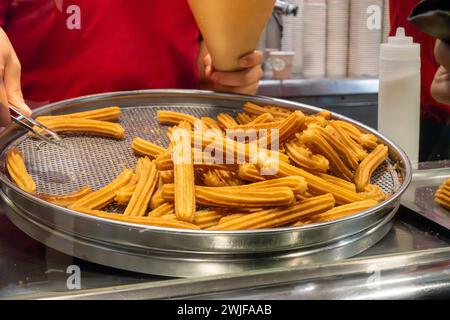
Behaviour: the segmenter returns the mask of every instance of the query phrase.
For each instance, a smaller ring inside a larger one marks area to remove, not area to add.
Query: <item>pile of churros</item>
[[[172,228],[224,231],[295,227],[338,219],[361,212],[375,206],[388,197],[381,188],[370,183],[371,175],[388,158],[388,147],[379,142],[374,135],[362,132],[350,123],[332,119],[330,112],[324,111],[311,115],[275,106],[260,106],[246,102],[243,111],[235,117],[222,113],[215,118],[207,117],[200,118],[178,112],[162,110],[157,113],[159,123],[166,126],[170,143],[167,148],[135,136],[130,147],[137,156],[135,169],[127,168],[105,187],[95,191],[87,186],[76,192],[66,195],[46,195],[37,193],[36,184],[28,172],[21,152],[15,147],[7,152],[7,169],[13,182],[22,189],[47,201],[85,214],[116,221],[145,225]],[[126,131],[118,123],[121,111],[118,106],[59,116],[38,117],[39,121],[56,132],[85,133],[123,139]],[[113,203],[124,207],[123,213],[106,212],[107,207]]]
[[[445,209],[450,211],[450,179],[445,180],[436,192],[435,197],[435,201]]]

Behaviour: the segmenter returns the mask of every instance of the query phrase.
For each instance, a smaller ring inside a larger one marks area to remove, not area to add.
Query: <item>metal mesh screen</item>
[[[77,135],[70,135],[64,136],[64,141],[67,146],[66,150],[23,136],[14,143],[23,153],[29,172],[37,184],[38,192],[58,195],[75,191],[84,186],[88,185],[95,190],[109,183],[120,173],[123,167],[134,167],[136,159],[131,149],[131,141],[137,136],[163,146],[168,146],[168,140],[165,134],[166,128],[158,124],[156,114],[158,110],[171,110],[191,114],[198,117],[207,116],[213,117],[222,112],[233,112],[228,108],[201,106],[163,106],[144,106],[123,108],[120,124],[126,129],[126,139],[122,141],[101,137]],[[399,184],[397,176],[389,161],[379,168],[372,177],[372,183],[378,185],[387,193],[393,192]],[[1,169],[4,170],[4,163],[2,163]]]

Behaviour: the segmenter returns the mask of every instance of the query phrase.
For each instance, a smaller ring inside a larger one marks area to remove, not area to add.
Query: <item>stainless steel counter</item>
[[[271,269],[219,276],[181,279],[158,277],[123,271],[89,263],[50,249],[28,237],[14,226],[4,215],[4,204],[0,204],[0,289],[0,298],[6,299],[17,298],[48,298],[71,299],[113,298],[118,299],[180,298],[235,299],[321,299],[432,298],[450,298],[450,232],[423,218],[405,207],[401,207],[393,229],[386,237],[367,251],[357,257],[340,262],[279,269]],[[72,273],[66,273],[68,266],[79,266],[81,273],[81,290],[70,290],[67,284]],[[442,168],[436,172],[442,177]],[[444,173],[450,176],[450,168]]]

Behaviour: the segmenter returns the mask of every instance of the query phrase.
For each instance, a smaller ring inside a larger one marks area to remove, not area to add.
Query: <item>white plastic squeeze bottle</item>
[[[421,66],[420,53],[420,44],[414,43],[412,37],[406,37],[404,28],[398,28],[395,37],[389,37],[388,42],[381,45],[380,56],[379,85],[378,122],[378,130],[401,147],[406,152],[412,163],[414,169],[418,168],[419,150],[420,126],[420,105],[421,77],[420,70]]]

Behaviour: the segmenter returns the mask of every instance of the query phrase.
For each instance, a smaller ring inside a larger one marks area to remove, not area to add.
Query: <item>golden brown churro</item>
[[[174,183],[174,171],[172,170],[168,170],[164,171],[160,171],[160,176],[163,183],[163,184]]]
[[[132,150],[137,154],[150,157],[155,158],[161,154],[166,153],[168,150],[165,148],[157,145],[138,137],[136,137],[132,142]]]
[[[291,112],[290,110],[281,108],[273,107],[262,107],[252,103],[248,102],[246,103],[245,103],[243,108],[245,112],[249,114],[258,116],[263,114],[266,113],[270,113],[276,118],[286,118]]]
[[[77,210],[81,208],[89,210],[99,210],[103,208],[109,204],[113,201],[116,194],[116,191],[126,185],[132,179],[133,175],[133,171],[129,169],[124,169],[124,171],[113,181],[106,186],[80,199],[69,206],[70,209]]]
[[[155,218],[165,216],[163,215],[173,214],[175,213],[173,204],[165,203],[150,211],[148,214],[149,217],[153,217]]]
[[[386,199],[386,195],[382,189],[378,186],[372,184],[368,184],[365,188],[364,190],[366,191],[358,193],[366,199],[371,199],[377,201],[382,201]]]
[[[345,179],[349,181],[353,181],[353,173],[342,160],[339,155],[336,151],[320,133],[319,131],[313,128],[303,131],[302,135],[297,135],[298,139],[312,150],[317,153],[322,155],[329,160],[331,168],[335,174],[340,175]]]
[[[370,200],[365,200],[344,205],[336,207],[326,212],[314,216],[310,219],[314,222],[322,222],[335,220],[361,212],[377,205],[378,203],[377,201],[368,199]]]
[[[87,119],[79,118],[72,118],[63,117],[59,118],[55,118],[50,120],[41,121],[42,124],[53,131],[59,133],[80,133],[110,137],[118,139],[124,139],[125,135],[125,131],[120,124],[111,122]],[[41,132],[43,129],[36,128],[37,131]]]
[[[142,163],[141,172],[138,179],[135,190],[129,202],[127,207],[124,212],[125,215],[138,216],[143,216],[146,214],[149,203],[157,184],[159,176],[154,161],[152,161],[148,158],[142,158]]]
[[[239,218],[247,214],[243,213],[236,213],[234,214],[230,214],[222,217],[216,225],[218,224],[222,224],[226,222],[231,221],[231,220]]]
[[[278,178],[255,183],[236,186],[228,188],[229,190],[233,189],[239,192],[247,192],[243,190],[254,189],[269,189],[277,187],[287,187],[291,189],[295,195],[301,194],[305,194],[308,187],[306,181],[303,177],[297,176],[289,176],[291,177]]]
[[[228,114],[227,114],[222,113],[217,116],[217,120],[222,128],[225,130],[227,129],[231,129],[237,127],[239,124]]]
[[[251,164],[244,164],[239,166],[239,168],[238,175],[240,179],[253,182],[265,181],[266,179],[265,177],[261,175],[259,170],[255,165]]]
[[[166,219],[150,217],[142,217],[128,216],[121,214],[111,213],[97,210],[85,209],[81,208],[77,210],[82,213],[94,216],[105,219],[134,224],[138,224],[142,225],[168,228],[191,229],[197,230],[201,228],[193,224],[177,220],[170,219]]]
[[[229,171],[219,170],[208,170],[202,173],[202,180],[205,185],[211,187],[237,186],[245,183],[238,177],[237,173]]]
[[[11,148],[7,153],[6,160],[6,166],[9,174],[12,180],[18,187],[24,191],[32,194],[36,194],[36,184],[33,179],[29,174],[24,161],[22,153],[19,149],[15,148]]]
[[[203,122],[207,127],[209,129],[222,131],[222,129],[220,126],[219,121],[218,123],[215,119],[208,117],[202,117],[201,119]]]
[[[302,218],[326,211],[334,207],[335,202],[333,196],[330,194],[320,196],[302,201],[290,207],[286,208],[271,209],[249,214],[233,219],[227,221],[207,229],[210,230],[238,230],[261,229],[274,228],[288,225]]]
[[[121,108],[113,105],[112,107],[100,108],[92,110],[75,113],[65,114],[61,115],[45,116],[36,117],[36,121],[40,122],[45,121],[52,120],[58,118],[79,118],[95,120],[104,121],[114,121],[118,120],[121,114]]]
[[[292,204],[295,200],[293,191],[287,187],[276,187],[268,189],[262,188],[250,189],[252,188],[244,189],[246,192],[238,192],[237,187],[211,187],[195,186],[195,191],[196,203],[207,206],[230,208],[248,208],[271,207],[284,206]],[[174,185],[164,185],[162,197],[170,202],[174,200]]]
[[[355,181],[358,191],[364,191],[365,187],[369,184],[371,176],[376,169],[387,159],[388,155],[388,147],[384,145],[380,144],[362,161],[356,171],[355,177]]]
[[[367,155],[367,152],[353,139],[351,137],[348,132],[343,127],[339,125],[338,121],[331,121],[329,125],[329,126],[326,127],[327,131],[339,138],[356,156],[359,161],[363,160]]]
[[[137,161],[135,173],[128,183],[123,187],[116,191],[116,194],[114,199],[118,204],[123,205],[127,205],[129,202],[135,190],[137,182],[138,182],[142,167],[142,162],[143,164],[142,158]]]
[[[162,198],[162,189],[164,184],[161,177],[161,171],[160,173],[160,177],[158,181],[158,185],[156,190],[152,196],[150,202],[150,207],[151,209],[155,209],[167,202]]]
[[[157,112],[157,119],[160,124],[167,125],[177,126],[180,122],[185,121],[191,125],[193,128],[196,121],[200,121],[199,119],[191,115],[172,111],[161,110]]]
[[[298,140],[293,140],[285,144],[285,149],[291,160],[301,167],[307,169],[318,172],[327,172],[329,168],[329,162],[324,156],[317,154],[312,154],[311,150],[297,141]]]
[[[295,167],[289,164],[282,162],[278,162],[278,170],[275,176],[281,177],[296,176],[300,176],[304,178],[308,184],[308,190],[313,194],[319,195],[322,194],[330,193],[336,198],[336,203],[340,204],[344,204],[364,200],[364,198],[356,193],[335,184],[329,182],[300,168]],[[272,166],[271,162],[265,157],[260,157],[257,164],[261,167],[267,167],[267,165]]]
[[[323,174],[319,174],[318,176],[327,181],[334,184],[346,189],[350,190],[349,191],[357,193],[356,192],[356,185],[353,183],[343,179],[330,175],[322,173]]]
[[[82,198],[93,192],[91,188],[87,186],[86,186],[75,192],[63,195],[38,194],[38,197],[43,200],[47,201],[51,203],[66,207],[72,204]]]
[[[219,221],[224,215],[220,211],[216,210],[204,210],[200,211],[197,211],[195,215],[194,224],[198,226],[202,229],[204,229],[217,225]]]
[[[253,120],[251,116],[246,113],[238,113],[236,119],[239,124],[240,125],[244,125],[249,123]]]
[[[268,113],[264,113],[249,122],[245,124],[240,124],[236,127],[233,129],[258,129],[257,126],[263,124],[272,123],[274,122],[274,118],[272,114]],[[259,128],[267,128],[267,126],[262,126]],[[279,123],[281,122],[277,122],[277,126]]]
[[[191,146],[191,137],[187,130],[178,130],[174,132],[171,142],[173,147],[174,187],[174,191],[175,213],[178,219],[187,222],[193,222],[194,220],[196,209],[195,183],[194,172],[194,167]]]
[[[450,179],[448,179],[440,186],[436,192],[435,197],[435,201],[443,207],[448,210],[450,210]]]

